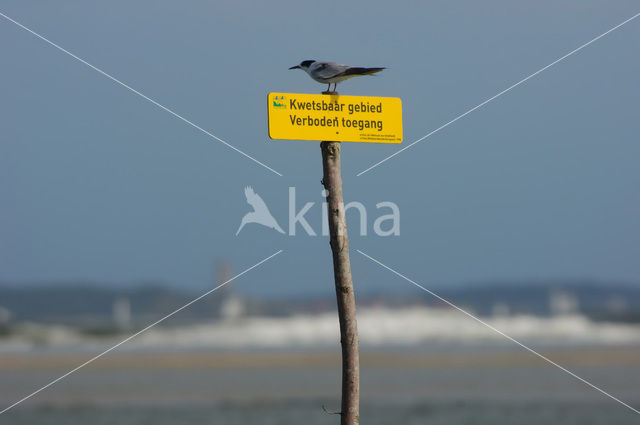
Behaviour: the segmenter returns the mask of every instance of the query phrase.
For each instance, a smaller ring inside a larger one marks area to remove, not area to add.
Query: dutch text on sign
[[[289,93],[269,93],[268,98],[268,116],[269,138],[276,139],[330,141],[388,143],[400,143],[403,137],[402,128],[402,106],[400,98],[330,95],[301,94]]]

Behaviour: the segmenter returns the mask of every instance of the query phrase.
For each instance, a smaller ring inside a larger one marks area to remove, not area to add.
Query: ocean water
[[[335,312],[312,315],[299,315],[287,317],[240,317],[233,320],[218,320],[196,324],[154,327],[123,346],[123,350],[180,348],[185,349],[203,348],[224,349],[275,348],[273,349],[332,347],[340,339]],[[362,345],[376,347],[429,344],[435,342],[453,342],[468,343],[505,341],[505,337],[455,310],[430,308],[425,306],[400,309],[376,308],[364,308],[358,311],[359,340]],[[482,318],[486,323],[523,342],[562,344],[640,344],[640,324],[594,322],[579,313],[553,317],[540,317],[529,315],[505,316]],[[71,327],[28,324],[16,328],[10,337],[0,338],[0,353],[26,351],[41,347],[87,347],[90,351],[94,347],[113,345],[123,339],[127,334],[99,338],[81,333]]]
[[[10,417],[0,417],[0,423],[18,425],[115,425],[265,425],[320,425],[339,424],[339,416],[325,414],[321,408],[322,400],[304,402],[298,401],[272,403],[228,404],[213,406],[147,406],[101,407],[81,406],[61,408],[44,407],[32,409],[20,409],[11,413]],[[640,423],[640,415],[607,403],[578,403],[538,402],[524,403],[472,402],[460,400],[455,402],[427,402],[404,404],[363,403],[361,407],[361,425],[424,425],[495,425],[499,424],[522,425],[560,424],[565,425],[618,425]]]
[[[299,424],[338,424],[339,417],[323,413],[322,406],[334,411],[339,409],[340,383],[340,357],[337,351],[172,352],[117,353],[98,360],[1,415],[0,425],[96,424],[139,425],[210,424],[274,425]],[[506,347],[442,347],[437,350],[363,351],[361,367],[361,424],[475,424],[563,424],[640,424],[640,415],[527,352]],[[544,354],[635,408],[640,408],[640,347],[585,347],[547,349]],[[38,353],[0,356],[0,407],[6,407],[66,372],[87,358],[86,353],[45,351]]]
[[[151,330],[0,415],[0,425],[90,424],[143,425],[208,424],[276,425],[299,424],[339,424],[339,417],[323,413],[322,406],[338,411],[341,380],[339,338],[334,314],[280,318],[247,318],[175,327],[159,327]],[[454,312],[417,308],[400,312],[381,309],[362,310],[358,319],[361,338],[361,424],[426,424],[430,425],[559,424],[640,424],[640,415],[479,324]],[[490,323],[631,406],[640,410],[640,329],[639,325],[595,323],[579,315],[546,318],[527,316],[486,319]],[[69,328],[32,326],[20,329],[9,338],[0,339],[0,411],[122,340],[122,335],[98,338],[80,334]]]

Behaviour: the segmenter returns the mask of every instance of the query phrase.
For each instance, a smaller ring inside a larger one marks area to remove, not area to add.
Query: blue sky
[[[378,76],[348,80],[337,87],[341,94],[401,97],[403,107],[405,146],[640,11],[636,2],[432,2],[328,2],[315,6],[297,2],[104,2],[99,4],[76,1],[49,3],[6,0],[0,11],[284,174],[279,177],[0,17],[0,48],[3,55],[0,86],[0,285],[89,281],[123,287],[152,281],[200,291],[213,283],[216,264],[226,258],[237,273],[280,249],[285,251],[235,283],[237,291],[264,296],[330,293],[333,289],[329,240],[298,233],[294,238],[255,225],[234,236],[242,217],[249,209],[242,190],[249,184],[262,196],[281,225],[288,223],[288,187],[295,186],[299,203],[316,202],[307,217],[316,230],[320,230],[321,168],[319,142],[268,140],[266,125],[266,95],[270,92],[319,93],[325,87],[288,68],[305,59],[332,60],[353,65],[388,67]],[[356,236],[357,217],[349,213],[354,280],[358,291],[408,291],[407,285],[354,251],[359,248],[431,288],[498,281],[589,280],[640,283],[640,199],[639,195],[640,59],[637,54],[640,17],[364,175],[356,174],[399,149],[397,145],[343,144],[344,199],[361,201],[370,211],[369,230],[376,215],[375,203],[392,200],[401,210],[400,237]]]

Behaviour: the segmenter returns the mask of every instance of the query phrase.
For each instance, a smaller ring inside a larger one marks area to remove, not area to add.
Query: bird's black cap
[[[311,64],[315,62],[315,60],[305,60],[304,62],[303,60],[300,64],[289,68],[290,70],[293,69],[301,69],[308,68]]]

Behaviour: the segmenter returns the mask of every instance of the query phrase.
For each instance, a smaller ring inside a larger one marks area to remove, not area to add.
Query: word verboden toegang
[[[349,104],[334,102],[317,101],[305,102],[301,102],[291,98],[289,104],[291,110],[299,110],[335,112],[347,112],[351,115],[355,113],[377,113],[381,114],[383,110],[382,103],[374,104],[362,102],[358,104]],[[314,118],[308,115],[301,117],[296,114],[289,116],[292,125],[304,126],[329,127],[357,128],[360,130],[374,128],[378,131],[383,131],[383,120],[373,120],[351,119],[343,117],[340,119],[337,117],[330,118],[326,117],[318,118]]]

